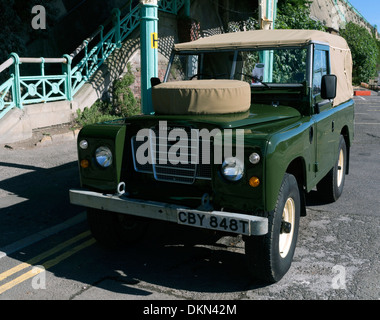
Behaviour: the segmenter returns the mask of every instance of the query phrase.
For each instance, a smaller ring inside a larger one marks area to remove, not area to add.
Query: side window
[[[315,50],[314,53],[313,74],[313,96],[317,95],[321,93],[321,86],[322,76],[327,74],[327,57],[328,51],[320,50]]]

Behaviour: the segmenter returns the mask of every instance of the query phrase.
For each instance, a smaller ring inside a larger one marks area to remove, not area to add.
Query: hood
[[[196,122],[200,124],[206,124],[215,126],[222,129],[231,128],[236,128],[249,126],[257,124],[261,124],[286,120],[292,118],[297,118],[301,116],[300,112],[294,108],[286,106],[275,106],[263,104],[253,104],[247,112],[228,114],[200,115],[143,115],[127,118],[125,122],[152,122],[165,121],[182,122],[184,125]]]
[[[242,115],[235,114],[234,117],[225,115],[227,116],[213,117],[216,119],[207,122],[212,122],[216,125],[222,128],[234,128],[253,125],[257,124],[261,124],[293,118],[297,118],[301,116],[300,112],[294,108],[285,106],[276,106],[260,104],[255,104],[251,106],[250,111]]]

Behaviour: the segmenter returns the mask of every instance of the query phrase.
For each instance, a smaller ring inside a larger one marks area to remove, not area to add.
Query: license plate
[[[247,235],[250,235],[250,220],[235,217],[231,217],[232,213],[218,212],[216,214],[193,210],[177,210],[177,219],[179,224],[187,225],[197,227],[209,229],[235,233]]]

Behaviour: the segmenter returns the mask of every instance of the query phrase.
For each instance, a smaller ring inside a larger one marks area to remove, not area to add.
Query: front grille
[[[132,139],[132,151],[134,167],[136,172],[148,173],[153,174],[155,179],[158,181],[187,184],[193,184],[197,178],[211,180],[211,159],[202,165],[203,154],[202,156],[203,143],[210,145],[210,141],[204,141],[200,139],[195,130],[191,132],[190,128],[180,128],[176,127],[167,131],[169,137],[171,130],[176,130],[175,133],[179,135],[176,141],[169,141],[164,137],[160,137],[158,128],[152,128],[149,132],[149,140],[147,135],[143,141],[137,141],[136,135]],[[137,154],[140,147],[139,157],[143,154],[144,159],[137,159]],[[149,161],[143,165],[139,160]],[[140,152],[144,149],[144,153]]]

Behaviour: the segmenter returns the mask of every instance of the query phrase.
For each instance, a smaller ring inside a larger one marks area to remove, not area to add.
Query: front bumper
[[[119,213],[183,224],[196,227],[229,232],[251,236],[252,235],[264,235],[268,233],[268,219],[263,217],[254,216],[238,213],[215,211],[195,210],[181,206],[166,203],[141,200],[129,198],[125,195],[109,194],[104,194],[91,191],[73,189],[69,191],[71,204],[77,205]]]

